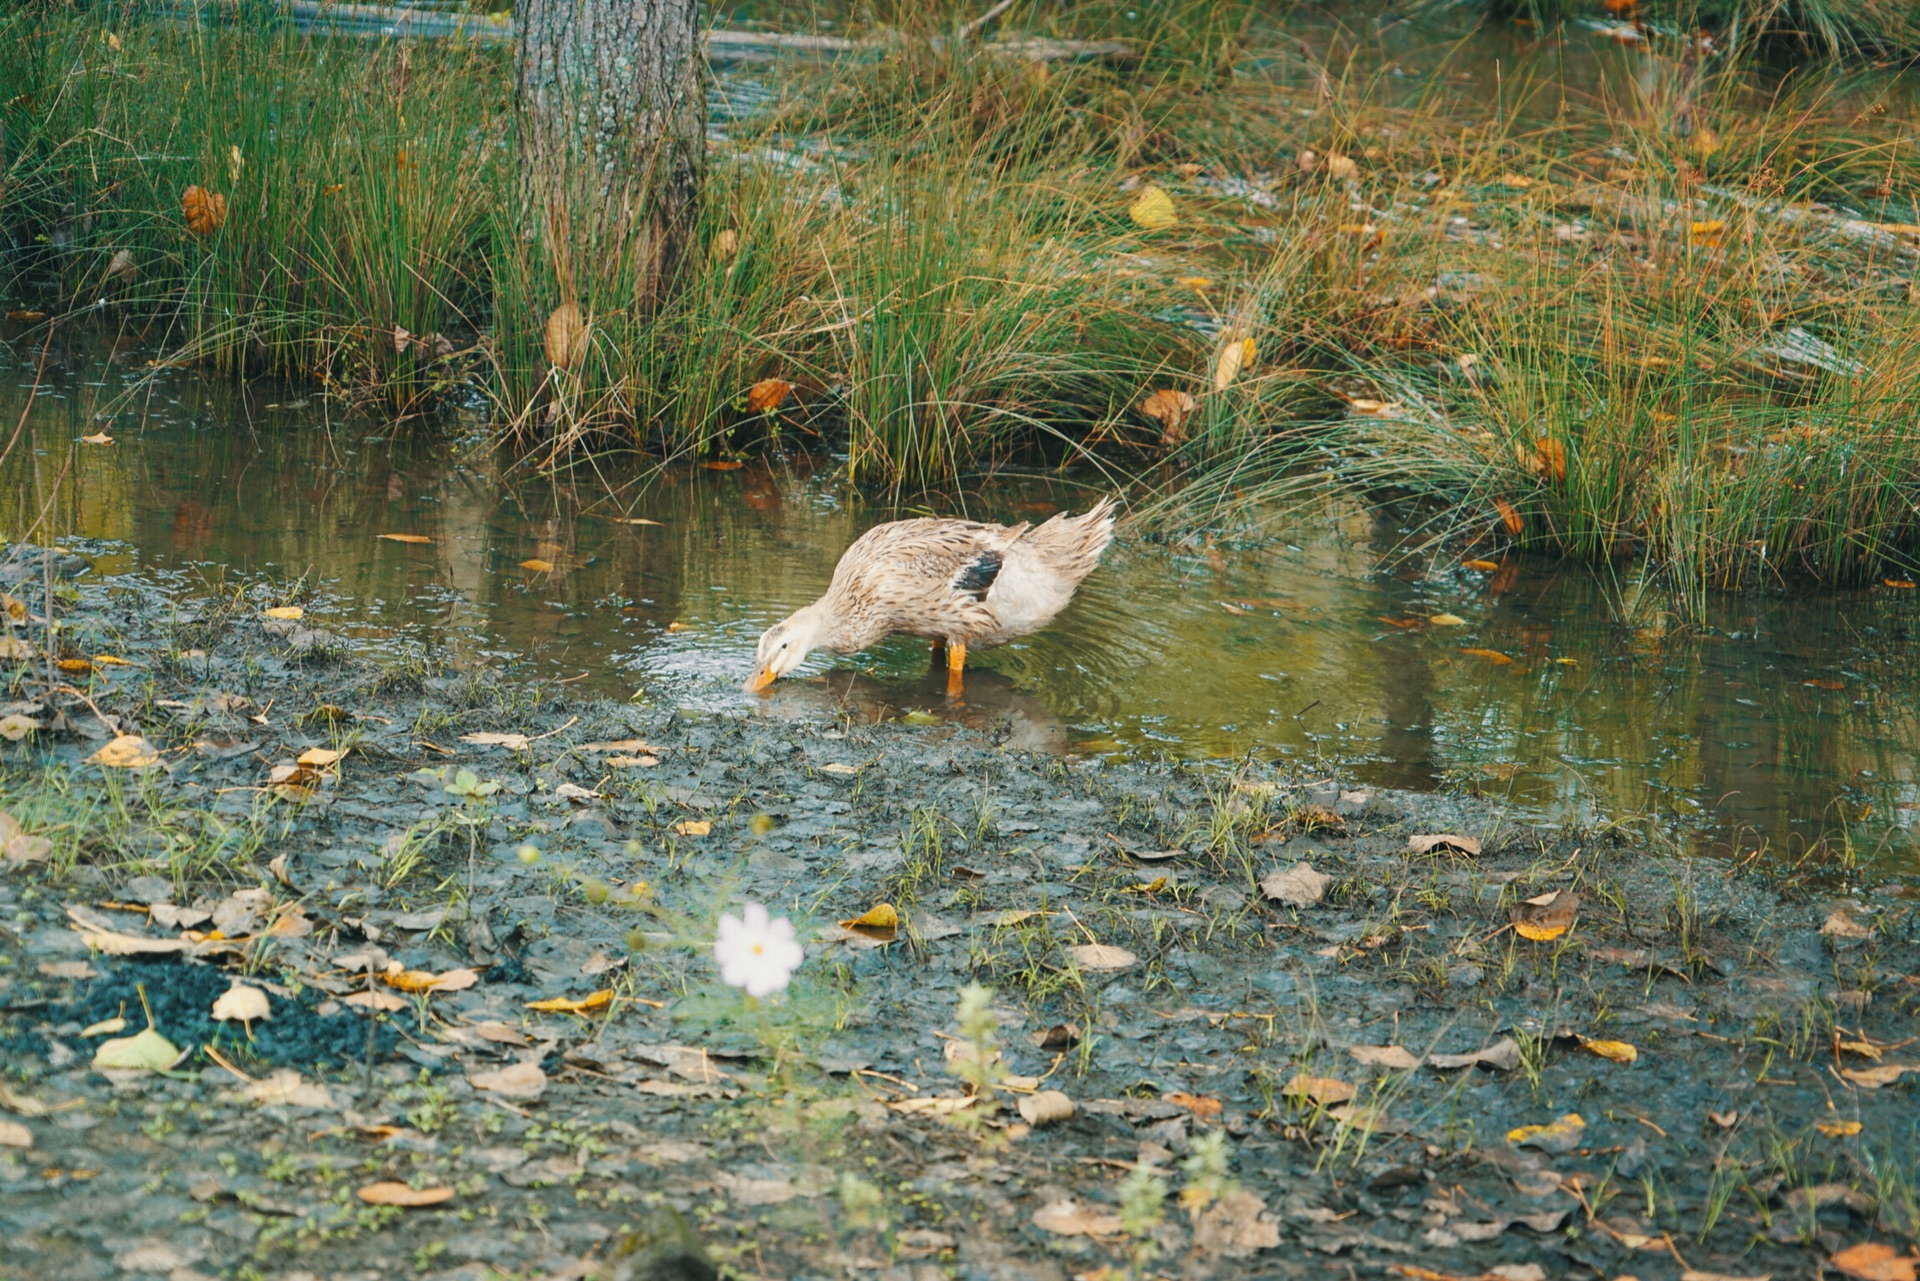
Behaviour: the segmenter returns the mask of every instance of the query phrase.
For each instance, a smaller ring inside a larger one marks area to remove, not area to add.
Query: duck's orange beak
[[[771,685],[776,678],[773,672],[768,667],[761,667],[756,669],[744,684],[744,688],[747,692],[754,693],[761,692]]]

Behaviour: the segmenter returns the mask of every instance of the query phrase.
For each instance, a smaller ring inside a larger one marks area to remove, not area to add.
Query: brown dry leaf
[[[529,1002],[526,1008],[543,1012],[585,1014],[609,1008],[615,995],[611,989],[602,989],[594,992],[583,998],[551,998]]]
[[[930,1096],[904,1098],[890,1101],[885,1105],[891,1110],[909,1115],[947,1116],[972,1107],[979,1102],[978,1095],[959,1096]]]
[[[297,764],[315,769],[324,769],[335,764],[345,757],[346,751],[322,748],[310,748],[300,754],[297,760]]]
[[[239,1021],[246,1023],[271,1019],[270,1003],[266,992],[235,980],[227,991],[217,998],[212,1007],[211,1016],[215,1021]]]
[[[1854,1245],[1831,1256],[1829,1263],[1837,1270],[1860,1281],[1916,1281],[1916,1260],[1914,1256],[1897,1253],[1893,1247],[1884,1243],[1869,1242]]]
[[[426,545],[431,543],[431,538],[424,535],[409,533],[383,533],[376,536],[380,539],[413,545]]]
[[[1579,1114],[1569,1113],[1548,1124],[1521,1126],[1509,1131],[1506,1136],[1508,1143],[1514,1146],[1533,1146],[1557,1154],[1563,1154],[1578,1146],[1584,1133],[1585,1121]]]
[[[1119,946],[1096,943],[1088,943],[1069,949],[1069,955],[1083,969],[1099,972],[1123,969],[1133,965],[1137,958],[1132,952]]]
[[[1033,1128],[1038,1129],[1070,1119],[1075,1115],[1076,1108],[1072,1099],[1063,1092],[1056,1090],[1044,1090],[1020,1098],[1016,1106],[1022,1118]]]
[[[746,394],[746,401],[750,411],[756,413],[769,413],[779,408],[787,399],[793,390],[793,383],[777,378],[767,378],[756,382],[749,387]]]
[[[710,246],[710,254],[723,258],[731,256],[736,252],[739,242],[738,232],[730,227],[717,232]]]
[[[24,1124],[10,1120],[0,1120],[0,1147],[27,1149],[31,1147],[33,1142],[32,1132]]]
[[[1463,648],[1460,652],[1465,655],[1479,657],[1495,665],[1511,665],[1514,661],[1510,656],[1498,651],[1482,648]]]
[[[554,568],[552,562],[537,558],[529,558],[519,563],[521,568],[537,573],[551,573]]]
[[[678,835],[701,837],[709,835],[712,830],[712,823],[708,820],[687,820],[675,823],[673,829]]]
[[[0,635],[0,660],[11,661],[26,661],[32,659],[36,652],[33,646],[24,639],[8,635]]]
[[[121,279],[132,281],[138,273],[137,261],[130,250],[123,248],[114,253],[107,267],[106,275],[108,279]]]
[[[1410,1070],[1419,1067],[1422,1060],[1403,1047],[1395,1045],[1380,1046],[1364,1045],[1352,1045],[1347,1047],[1347,1052],[1362,1064],[1397,1070]]]
[[[1855,1120],[1824,1120],[1815,1123],[1815,1129],[1823,1135],[1837,1138],[1850,1137],[1860,1134],[1864,1128],[1862,1122]]]
[[[1185,391],[1174,389],[1160,389],[1147,394],[1140,406],[1141,412],[1161,423],[1163,429],[1161,443],[1164,447],[1175,447],[1186,440],[1184,421],[1198,407],[1194,397]]]
[[[1472,856],[1479,856],[1482,852],[1481,843],[1475,838],[1448,833],[1410,835],[1408,839],[1409,852],[1418,855],[1428,854],[1437,849],[1450,849]]]
[[[1327,1107],[1351,1101],[1357,1093],[1357,1087],[1350,1083],[1333,1078],[1313,1076],[1305,1073],[1298,1073],[1283,1088],[1284,1095],[1299,1101],[1322,1107]]]
[[[1256,342],[1249,337],[1228,342],[1217,357],[1214,373],[1214,391],[1219,392],[1224,391],[1247,365],[1251,363],[1257,350]]]
[[[157,749],[142,736],[122,734],[115,737],[86,759],[90,763],[117,769],[144,769],[158,764],[161,758]]]
[[[1873,931],[1871,926],[1857,920],[1844,908],[1837,908],[1827,917],[1820,928],[1820,933],[1831,937],[1857,939],[1865,939],[1871,937]]]
[[[247,1083],[242,1090],[242,1095],[250,1101],[263,1106],[281,1105],[329,1110],[336,1106],[325,1083],[307,1081],[294,1069],[282,1069],[260,1079]]]
[[[1563,443],[1552,438],[1542,437],[1535,441],[1535,456],[1532,469],[1538,474],[1556,482],[1564,480],[1567,472],[1566,453]]]
[[[1294,907],[1308,907],[1320,902],[1331,882],[1330,877],[1313,869],[1308,863],[1301,861],[1286,869],[1275,869],[1260,880],[1260,888],[1266,899]]]
[[[376,1012],[396,1012],[407,1008],[407,1003],[387,992],[379,991],[362,991],[353,993],[342,998],[343,1004],[370,1009]]]
[[[851,764],[836,762],[830,762],[821,766],[822,772],[845,776],[857,775],[860,771],[859,767]]]
[[[537,1063],[527,1062],[509,1065],[498,1070],[468,1074],[467,1080],[477,1089],[488,1091],[499,1096],[521,1100],[532,1100],[540,1097],[548,1083],[548,1076]]]
[[[417,1189],[396,1181],[379,1181],[360,1187],[356,1194],[361,1201],[371,1205],[416,1208],[438,1205],[453,1200],[456,1191],[450,1186],[443,1186]]]
[[[1515,932],[1532,941],[1549,941],[1564,936],[1576,921],[1580,902],[1580,896],[1572,890],[1561,890],[1531,898],[1515,906],[1511,919]]]
[[[544,337],[544,350],[549,364],[558,369],[570,370],[585,360],[589,345],[589,336],[586,323],[578,305],[569,301],[562,304],[551,313],[546,323]]]
[[[1049,1203],[1034,1213],[1031,1221],[1035,1226],[1053,1235],[1070,1236],[1110,1237],[1119,1235],[1124,1230],[1119,1216],[1068,1199]]]
[[[109,955],[156,955],[189,951],[193,945],[189,940],[177,938],[166,939],[127,934],[98,926],[76,915],[73,909],[69,908],[69,914],[84,943],[92,950]]]
[[[592,742],[580,745],[579,750],[586,752],[616,752],[655,755],[665,754],[669,749],[653,745],[642,739],[623,739],[610,741]]]
[[[1178,220],[1176,210],[1170,197],[1159,186],[1149,185],[1142,189],[1128,209],[1128,216],[1138,226],[1147,230],[1163,229],[1175,225]]]
[[[210,236],[223,225],[227,217],[227,201],[223,194],[210,191],[196,184],[187,187],[182,196],[182,210],[188,230],[198,236]]]
[[[1843,1078],[1866,1089],[1877,1089],[1894,1084],[1906,1073],[1920,1072],[1920,1066],[1908,1064],[1886,1064],[1860,1069],[1842,1068],[1837,1071]]]
[[[1478,1066],[1504,1071],[1513,1071],[1521,1062],[1518,1044],[1510,1038],[1503,1038],[1497,1042],[1480,1050],[1459,1054],[1431,1054],[1425,1059],[1426,1066],[1439,1070],[1450,1070]]]
[[[474,745],[491,746],[502,746],[515,751],[524,750],[535,740],[525,734],[505,732],[476,732],[462,735],[460,741]]]
[[[1633,1044],[1621,1041],[1590,1039],[1580,1036],[1579,1041],[1585,1049],[1598,1056],[1617,1063],[1630,1064],[1637,1061],[1638,1053],[1637,1048]]]
[[[1280,1244],[1279,1225],[1258,1196],[1244,1189],[1234,1189],[1225,1193],[1195,1217],[1193,1229],[1193,1247],[1199,1254],[1232,1258],[1247,1258],[1260,1250],[1277,1248]]]
[[[1497,562],[1480,559],[1474,559],[1463,562],[1463,567],[1481,572],[1491,572],[1499,570],[1502,566]]]
[[[1216,1098],[1175,1091],[1166,1093],[1161,1096],[1162,1100],[1184,1108],[1197,1119],[1204,1122],[1216,1121],[1221,1115],[1223,1110],[1223,1101]]]
[[[1523,532],[1524,520],[1516,508],[1506,499],[1497,497],[1492,500],[1496,510],[1505,528],[1510,535],[1517,536]]]

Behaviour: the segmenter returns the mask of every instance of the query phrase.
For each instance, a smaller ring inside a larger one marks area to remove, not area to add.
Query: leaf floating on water
[[[489,746],[503,746],[515,751],[524,750],[535,740],[531,737],[521,733],[482,731],[462,735],[460,741],[474,745]]]
[[[424,535],[408,533],[382,533],[376,537],[385,540],[414,545],[426,545],[432,542],[431,538]]]
[[[1205,1096],[1199,1096],[1184,1092],[1174,1091],[1161,1095],[1162,1101],[1174,1104],[1185,1109],[1198,1120],[1205,1122],[1217,1120],[1222,1114],[1224,1106],[1222,1099]]]
[[[1466,626],[1466,620],[1458,615],[1447,613],[1440,613],[1430,617],[1427,621],[1434,626]]]
[[[150,1027],[133,1036],[105,1041],[98,1048],[93,1059],[94,1067],[123,1070],[162,1071],[169,1069],[181,1056],[181,1051],[154,1028]]]
[[[661,526],[663,522],[642,518],[615,518],[615,523],[637,526]]]
[[[1911,1255],[1897,1253],[1893,1247],[1884,1243],[1869,1242],[1852,1246],[1831,1256],[1828,1262],[1837,1270],[1860,1281],[1916,1281],[1916,1258]]]
[[[1463,648],[1460,652],[1465,655],[1479,657],[1495,665],[1511,665],[1514,661],[1511,657],[1501,652],[1483,648]]]
[[[611,1005],[614,995],[612,989],[603,989],[594,992],[583,998],[550,998],[528,1002],[526,1008],[541,1012],[554,1013],[587,1014],[606,1009]]]
[[[1863,1123],[1857,1120],[1823,1120],[1815,1123],[1815,1129],[1820,1133],[1829,1137],[1851,1137],[1863,1132]]]
[[[324,748],[309,748],[296,758],[299,765],[317,769],[324,769],[337,763],[346,756],[346,751]]]
[[[1410,835],[1407,840],[1410,853],[1418,855],[1428,854],[1437,849],[1450,849],[1472,856],[1479,856],[1482,852],[1481,843],[1475,838],[1448,833]]]
[[[356,1194],[361,1201],[371,1205],[407,1208],[419,1208],[441,1204],[454,1199],[455,1189],[445,1186],[417,1189],[396,1181],[380,1181],[360,1187]]]
[[[1580,1036],[1579,1041],[1585,1049],[1598,1056],[1619,1064],[1631,1064],[1637,1061],[1638,1054],[1637,1047],[1630,1043],[1619,1041],[1590,1039]]]
[[[856,775],[860,772],[859,767],[849,764],[838,762],[830,762],[821,766],[821,770],[826,773],[848,776]]]
[[[1490,572],[1497,571],[1500,567],[1499,562],[1478,559],[1463,562],[1464,568],[1482,572]]]
[[[1914,590],[1917,584],[1912,580],[1896,578],[1885,578],[1882,583],[1889,588],[1905,590]]]
[[[1331,882],[1330,877],[1313,869],[1310,864],[1302,861],[1287,869],[1275,869],[1260,880],[1260,889],[1269,900],[1295,907],[1308,907],[1320,902]]]
[[[1095,943],[1088,943],[1068,949],[1070,956],[1083,969],[1099,972],[1120,970],[1133,965],[1137,959],[1134,953],[1119,946]]]
[[[115,737],[86,759],[90,763],[117,769],[143,769],[158,764],[162,757],[154,746],[141,736],[123,734]]]
[[[1147,230],[1158,230],[1174,226],[1178,220],[1174,204],[1166,192],[1157,186],[1149,185],[1143,189],[1128,208],[1128,216],[1138,226]]]
[[[529,558],[519,563],[521,568],[538,573],[551,573],[555,566],[549,561],[537,558]]]
[[[1515,906],[1511,919],[1515,932],[1532,941],[1551,941],[1567,933],[1576,920],[1580,903],[1580,896],[1572,890],[1562,890],[1530,898]]]
[[[700,464],[705,470],[726,471],[741,469],[746,464],[737,460],[710,460]]]
[[[1521,1126],[1509,1131],[1506,1137],[1509,1144],[1515,1146],[1533,1146],[1557,1154],[1569,1152],[1581,1142],[1585,1127],[1584,1119],[1577,1113],[1569,1113],[1548,1124]]]
[[[262,611],[262,616],[268,619],[287,621],[298,621],[304,617],[304,609],[300,606],[294,605],[268,608]]]
[[[105,432],[79,437],[81,443],[99,446],[113,445],[115,439]]]

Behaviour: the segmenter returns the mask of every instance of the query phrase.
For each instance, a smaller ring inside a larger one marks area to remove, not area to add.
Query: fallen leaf
[[[1364,1065],[1383,1067],[1395,1070],[1409,1070],[1419,1067],[1421,1060],[1403,1047],[1395,1045],[1380,1046],[1364,1045],[1349,1045],[1346,1052]]]
[[[122,734],[115,737],[86,759],[90,763],[117,769],[144,769],[159,763],[161,756],[151,743],[141,736]]]
[[[1334,151],[1326,157],[1325,166],[1329,177],[1343,181],[1350,180],[1357,176],[1358,168],[1357,162],[1350,157]]]
[[[1580,1036],[1579,1041],[1585,1049],[1598,1056],[1617,1063],[1630,1064],[1637,1061],[1638,1051],[1633,1044],[1621,1041],[1590,1039]]]
[[[838,922],[843,928],[853,930],[890,941],[894,938],[899,926],[898,912],[891,903],[880,903],[859,916]]]
[[[69,908],[68,913],[74,928],[80,932],[83,943],[92,950],[110,955],[155,955],[188,951],[194,946],[189,940],[178,938],[167,939],[128,934],[102,927],[82,917],[75,909]]]
[[[547,1087],[548,1076],[537,1063],[528,1062],[509,1065],[498,1070],[468,1074],[468,1080],[476,1089],[485,1090],[503,1097],[524,1100],[538,1099]]]
[[[589,346],[589,336],[586,323],[578,305],[570,301],[562,304],[551,313],[546,323],[544,335],[544,351],[550,365],[561,370],[568,370],[585,361]]]
[[[526,1008],[542,1012],[584,1014],[606,1009],[612,1004],[614,993],[610,988],[594,992],[583,998],[548,998],[527,1003]]]
[[[336,1106],[325,1083],[306,1081],[297,1070],[282,1069],[260,1079],[247,1083],[240,1092],[246,1099],[262,1106],[280,1105],[331,1110]]]
[[[1046,1204],[1034,1214],[1031,1221],[1037,1228],[1055,1235],[1105,1237],[1117,1236],[1124,1230],[1119,1215],[1100,1211],[1068,1199]]]
[[[1463,567],[1482,572],[1490,572],[1497,571],[1501,567],[1499,563],[1487,560],[1476,559],[1463,562]]]
[[[384,983],[398,990],[418,993],[449,992],[463,990],[479,983],[478,973],[470,968],[456,968],[439,974],[402,968],[398,962],[390,962],[388,971],[381,976]]]
[[[1330,877],[1313,869],[1308,863],[1302,861],[1285,870],[1275,869],[1260,880],[1260,890],[1269,900],[1295,907],[1308,907],[1320,902],[1331,882]]]
[[[33,1137],[31,1132],[24,1124],[10,1120],[0,1119],[0,1147],[7,1147],[24,1149],[32,1147]]]
[[[1915,590],[1916,584],[1913,580],[1890,578],[1885,578],[1882,583],[1889,588],[1905,590]]]
[[[1510,1038],[1503,1038],[1497,1042],[1480,1050],[1461,1054],[1429,1054],[1425,1060],[1426,1066],[1439,1070],[1449,1070],[1477,1066],[1510,1072],[1518,1067],[1521,1060],[1517,1043]]]
[[[268,608],[262,611],[262,616],[269,619],[285,621],[296,621],[304,618],[304,611],[303,607],[295,605]]]
[[[1070,1119],[1075,1115],[1076,1108],[1072,1099],[1063,1092],[1056,1090],[1045,1090],[1020,1097],[1017,1106],[1020,1116],[1033,1128],[1038,1129]]]
[[[524,734],[505,732],[483,732],[470,733],[462,735],[460,741],[474,745],[491,746],[501,746],[517,751],[526,749],[534,739]]]
[[[1493,503],[1505,528],[1510,535],[1517,536],[1523,532],[1524,520],[1516,508],[1507,499],[1495,497]]]
[[[423,545],[431,543],[431,538],[423,535],[408,533],[383,533],[377,536],[380,539],[407,544]]]
[[[1222,1115],[1223,1103],[1220,1099],[1176,1091],[1162,1094],[1162,1100],[1184,1108],[1196,1118],[1202,1121],[1215,1121]]]
[[[1857,1120],[1823,1120],[1815,1123],[1815,1129],[1822,1134],[1832,1138],[1849,1137],[1857,1135],[1863,1131],[1863,1123]]]
[[[743,461],[722,459],[702,462],[701,465],[705,470],[728,471],[742,469],[745,465]]]
[[[91,1038],[97,1036],[108,1036],[123,1031],[127,1025],[126,1018],[119,1016],[94,1023],[82,1029],[79,1035],[84,1038]]]
[[[1128,209],[1128,216],[1138,226],[1147,230],[1160,230],[1175,225],[1178,220],[1173,202],[1166,192],[1157,186],[1149,185],[1142,189]]]
[[[360,1200],[371,1205],[417,1208],[441,1204],[454,1199],[455,1191],[451,1186],[443,1186],[417,1189],[396,1181],[380,1181],[360,1187],[356,1194]]]
[[[712,830],[712,823],[708,820],[685,820],[675,824],[673,829],[678,835],[702,837],[709,835]]]
[[[1820,933],[1831,937],[1855,939],[1865,939],[1871,937],[1873,931],[1871,926],[1857,920],[1844,908],[1837,908],[1827,917],[1820,928]]]
[[[1430,617],[1427,621],[1436,626],[1466,626],[1466,620],[1459,616],[1444,612]]]
[[[1548,1124],[1528,1125],[1510,1130],[1506,1136],[1508,1143],[1514,1146],[1533,1146],[1557,1154],[1563,1154],[1578,1146],[1585,1128],[1585,1121],[1579,1114],[1569,1113]]]
[[[1877,1089],[1897,1083],[1905,1073],[1920,1072],[1920,1066],[1909,1064],[1886,1064],[1861,1069],[1843,1068],[1838,1070],[1840,1076],[1853,1083],[1867,1089]]]
[[[606,764],[613,767],[629,768],[634,767],[643,767],[648,768],[658,766],[660,762],[659,758],[654,756],[641,756],[615,755],[607,758]]]
[[[1460,652],[1465,655],[1469,655],[1482,658],[1495,665],[1511,665],[1514,660],[1509,656],[1501,652],[1482,648],[1463,648]]]
[[[975,1106],[979,1101],[978,1095],[958,1096],[927,1096],[903,1098],[889,1101],[886,1105],[890,1110],[910,1115],[947,1116]]]
[[[341,998],[344,1004],[365,1008],[378,1012],[396,1012],[407,1009],[407,1002],[389,993],[382,991],[359,991]]]
[[[36,652],[33,646],[24,639],[8,635],[0,635],[0,660],[13,661],[26,661],[32,659]]]
[[[171,1067],[181,1056],[181,1051],[154,1028],[150,1027],[133,1036],[105,1041],[97,1048],[92,1064],[99,1068],[127,1070],[163,1071]]]
[[[1451,849],[1472,856],[1479,856],[1482,852],[1481,843],[1475,838],[1447,833],[1409,835],[1408,844],[1410,853],[1423,856],[1441,848]]]
[[[1216,392],[1224,391],[1234,380],[1246,364],[1250,362],[1256,349],[1254,339],[1240,339],[1228,342],[1217,357],[1214,374],[1214,388]]]
[[[325,769],[343,759],[346,753],[340,750],[321,748],[310,748],[300,754],[296,761],[300,765],[316,769]]]
[[[1083,969],[1099,972],[1123,969],[1134,964],[1137,958],[1131,951],[1118,946],[1095,943],[1088,943],[1069,949],[1069,955]]]
[[[756,413],[769,413],[779,408],[786,400],[794,388],[792,383],[776,378],[768,378],[756,382],[749,387],[746,394],[746,401],[750,411]]]
[[[1884,1243],[1869,1242],[1854,1245],[1831,1256],[1829,1262],[1837,1270],[1860,1281],[1916,1281],[1916,1260],[1914,1256],[1897,1253],[1893,1247]]]
[[[1577,918],[1580,901],[1578,894],[1570,890],[1561,890],[1531,898],[1515,906],[1511,918],[1515,932],[1532,941],[1550,941],[1567,933]]]
[[[1330,1106],[1352,1100],[1357,1093],[1357,1086],[1342,1080],[1299,1073],[1289,1080],[1283,1088],[1283,1094],[1296,1100],[1322,1107]]]
[[[106,272],[107,279],[121,279],[130,280],[134,279],[138,271],[137,261],[130,250],[123,248],[116,251],[110,260]]]
[[[98,446],[105,446],[114,444],[114,438],[105,432],[102,432],[80,437],[80,443]]]
[[[1531,469],[1536,473],[1556,482],[1564,480],[1567,472],[1566,453],[1563,442],[1543,436],[1535,441],[1535,455]]]
[[[555,797],[562,800],[580,802],[601,799],[601,794],[591,789],[569,782],[562,782],[554,790]]]
[[[551,562],[537,558],[529,558],[519,563],[521,568],[537,573],[550,573],[555,568]]]
[[[1140,404],[1141,413],[1162,423],[1161,445],[1169,448],[1177,446],[1185,441],[1184,421],[1198,407],[1194,397],[1185,391],[1174,389],[1161,389],[1149,393]]]
[[[840,775],[850,776],[859,774],[859,767],[849,764],[837,762],[821,765],[822,772]]]
[[[217,1021],[240,1021],[247,1023],[271,1018],[269,1000],[266,992],[235,980],[227,991],[215,1000],[210,1016]]]
[[[188,230],[198,236],[210,236],[223,225],[227,216],[227,201],[223,194],[210,191],[196,184],[187,187],[182,196],[182,210]]]

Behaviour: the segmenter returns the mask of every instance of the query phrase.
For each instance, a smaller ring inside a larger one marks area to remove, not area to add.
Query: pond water
[[[1678,629],[1656,595],[1562,566],[1508,559],[1492,569],[1390,560],[1402,533],[1389,517],[1352,506],[1300,521],[1279,541],[1242,546],[1121,540],[1063,618],[1031,640],[978,656],[960,702],[949,702],[921,644],[901,637],[858,659],[818,658],[763,699],[740,690],[759,630],[822,591],[840,551],[863,529],[891,514],[843,492],[807,465],[668,470],[645,484],[600,471],[559,478],[515,471],[472,442],[402,440],[336,421],[294,388],[239,384],[193,371],[167,370],[131,396],[148,353],[102,340],[55,340],[31,412],[22,414],[40,348],[15,325],[0,329],[0,423],[26,427],[0,478],[0,532],[14,538],[45,505],[62,542],[91,554],[100,573],[166,572],[206,586],[303,577],[317,589],[308,620],[370,646],[526,667],[620,698],[640,696],[710,711],[954,720],[995,729],[1017,746],[1091,754],[1279,757],[1351,780],[1410,787],[1461,785],[1510,797],[1529,815],[1584,821],[1661,813],[1718,848],[1766,846],[1791,857],[1844,834],[1862,852],[1906,863],[1920,780],[1915,756],[1920,592],[1890,588],[1813,595],[1757,594],[1716,598],[1703,625]],[[949,511],[1016,521],[1086,504],[1096,491],[1061,479],[1002,475],[952,499]]]

